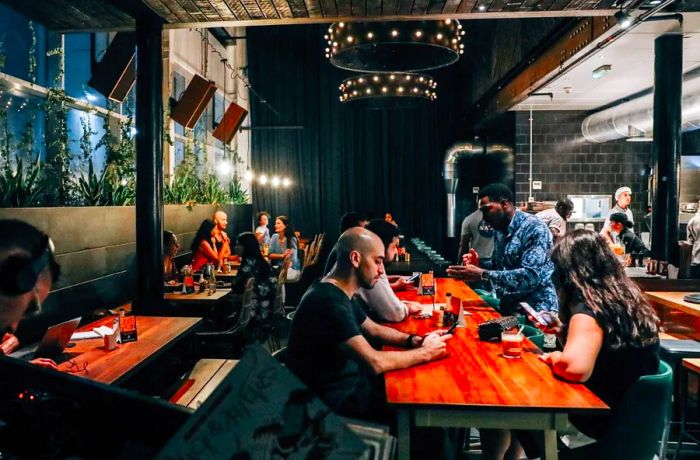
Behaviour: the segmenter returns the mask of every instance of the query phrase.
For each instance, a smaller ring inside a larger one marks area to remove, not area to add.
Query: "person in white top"
[[[359,288],[354,295],[364,303],[369,311],[370,316],[379,321],[386,322],[401,322],[411,314],[419,313],[423,309],[418,302],[402,302],[395,294],[391,287],[389,279],[383,272],[372,289]],[[378,236],[384,244],[385,250],[384,264],[387,264],[394,260],[399,240],[399,231],[397,227],[387,221],[376,219],[371,221],[365,228]]]
[[[609,243],[613,243],[613,239],[610,232],[610,215],[617,213],[622,213],[626,215],[629,222],[634,224],[633,215],[630,206],[632,199],[631,190],[628,186],[624,186],[617,189],[614,196],[615,196],[616,204],[610,211],[606,217],[606,219],[600,233]]]
[[[692,245],[692,250],[690,272],[690,276],[695,279],[700,278],[700,211],[698,211],[687,224],[687,242]]]
[[[562,236],[566,233],[566,225],[573,212],[574,205],[570,199],[566,198],[558,201],[554,208],[548,209],[537,213],[536,217],[546,223],[549,229],[555,239]]]
[[[269,217],[268,213],[264,211],[258,213],[257,217],[258,225],[255,230],[255,234],[256,238],[261,246],[270,243],[270,234],[268,225]]]

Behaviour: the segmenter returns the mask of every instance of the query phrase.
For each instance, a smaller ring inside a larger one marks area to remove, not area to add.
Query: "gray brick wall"
[[[599,144],[587,142],[581,134],[581,123],[587,113],[582,111],[533,111],[533,180],[543,181],[543,189],[532,192],[537,201],[556,200],[570,194],[613,194],[618,187],[625,185],[631,187],[633,194],[632,208],[636,224],[641,222],[647,203],[647,177],[642,175],[641,171],[652,164],[652,142],[633,143],[622,140]],[[515,176],[516,200],[526,202],[528,197],[529,139],[529,112],[516,112],[516,119]],[[642,228],[636,225],[638,232]]]

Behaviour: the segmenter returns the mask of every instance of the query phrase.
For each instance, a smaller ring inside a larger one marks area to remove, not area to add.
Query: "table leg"
[[[398,449],[398,460],[408,460],[410,457],[410,436],[411,422],[410,411],[407,409],[399,409],[397,412],[398,421],[397,419]]]
[[[556,430],[544,430],[542,433],[543,438],[542,447],[543,445],[543,450],[541,458],[543,460],[558,460],[557,438],[557,434]]]

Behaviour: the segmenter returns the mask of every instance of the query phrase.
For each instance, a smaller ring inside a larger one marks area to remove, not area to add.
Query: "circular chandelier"
[[[363,101],[377,108],[385,108],[389,106],[398,107],[405,107],[414,105],[418,102],[432,101],[437,98],[436,88],[437,84],[433,78],[427,75],[412,73],[395,72],[391,73],[365,74],[345,79],[339,86],[341,102]]]
[[[462,37],[465,33],[461,24],[456,20],[447,19],[438,21],[374,22],[333,23],[324,37],[327,41],[326,56],[334,66],[344,69],[361,72],[406,72],[430,70],[446,66],[456,62],[463,51]]]

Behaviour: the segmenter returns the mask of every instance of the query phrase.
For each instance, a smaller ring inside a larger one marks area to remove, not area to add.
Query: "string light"
[[[340,94],[339,101],[348,102],[364,99],[376,99],[398,97],[419,99],[432,101],[437,98],[436,88],[437,84],[431,76],[419,74],[393,73],[355,76],[344,80],[339,86]],[[410,88],[405,87],[410,84]]]
[[[449,65],[457,61],[463,52],[459,45],[465,32],[462,25],[456,20],[447,19],[440,21],[371,22],[333,23],[323,37],[326,41],[325,54],[332,64],[343,69],[361,72],[379,72],[394,71],[409,72],[433,69]],[[408,53],[412,59],[403,59]]]
[[[261,186],[265,186],[269,185],[274,188],[284,187],[285,188],[289,188],[292,184],[292,180],[288,177],[282,177],[278,175],[273,175],[270,179],[267,174],[262,173],[257,175],[257,183]],[[244,173],[244,179],[247,181],[253,181],[256,176],[252,171],[248,170]]]

